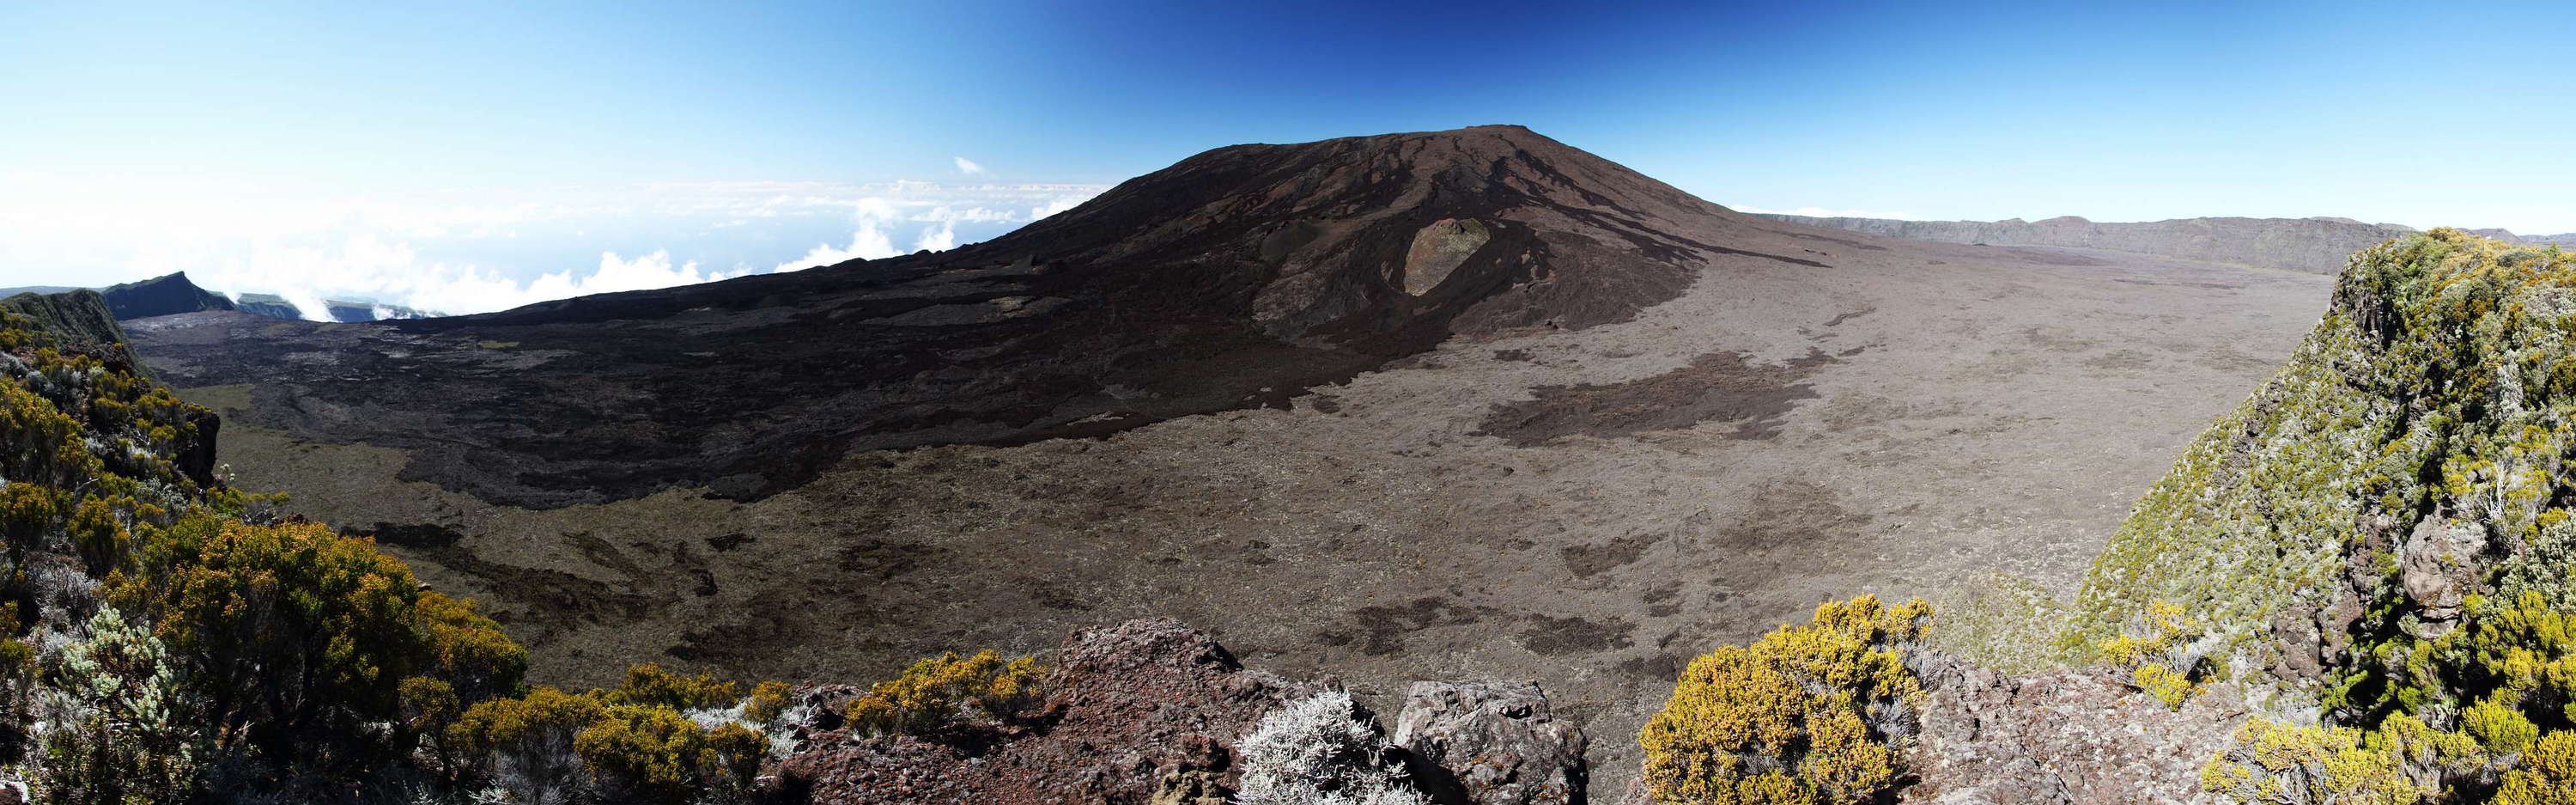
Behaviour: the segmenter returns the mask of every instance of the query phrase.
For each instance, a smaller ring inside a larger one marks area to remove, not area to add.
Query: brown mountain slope
[[[147,362],[229,413],[223,455],[249,487],[292,491],[291,510],[373,530],[438,588],[488,600],[549,683],[599,683],[633,660],[789,679],[861,680],[949,648],[1049,649],[1071,628],[1164,614],[1209,630],[1252,664],[1296,674],[1335,673],[1380,704],[1415,679],[1491,676],[1540,680],[1561,716],[1593,732],[1598,792],[1624,785],[1638,720],[1668,693],[1680,660],[1856,592],[1935,593],[1993,568],[2067,584],[2184,442],[2275,366],[2324,307],[2328,277],[2111,252],[1977,247],[1886,239],[1737,216],[1513,129],[1221,149],[1122,187],[1083,212],[950,253],[648,293],[589,298],[487,317],[378,325],[253,322],[206,313],[128,323]],[[511,485],[563,493],[535,508],[475,495]]]
[[[945,252],[679,288],[565,300],[482,316],[350,326],[281,323],[242,315],[202,314],[135,328],[181,384],[256,383],[252,421],[310,438],[418,450],[405,474],[498,503],[539,507],[622,499],[684,485],[752,499],[800,484],[847,451],[1098,435],[1176,416],[1281,402],[1313,384],[1339,381],[1457,334],[1489,334],[1527,326],[1577,329],[1622,319],[1675,295],[1719,258],[1816,267],[1811,259],[1718,246],[1749,227],[1738,215],[1516,126],[1452,131],[1216,149],[1123,184],[1088,204],[990,242]]]

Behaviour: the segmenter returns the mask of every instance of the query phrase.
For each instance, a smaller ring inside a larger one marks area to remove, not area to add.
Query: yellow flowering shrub
[[[2096,648],[2107,663],[2128,670],[2131,686],[2157,700],[2170,709],[2179,709],[2188,697],[2202,691],[2196,668],[2175,666],[2187,664],[2181,658],[2182,653],[2198,636],[2197,624],[2179,606],[2162,601],[2150,601],[2143,625],[2101,642]]]
[[[736,683],[718,680],[711,673],[688,676],[672,673],[651,662],[631,666],[622,686],[601,692],[603,701],[613,704],[652,704],[680,710],[714,709],[728,706],[741,699],[740,686]]]
[[[2541,737],[2515,768],[2505,774],[2501,785],[2492,801],[2493,805],[2559,805],[2576,801],[2576,731],[2557,731]]]
[[[1667,705],[1649,720],[1641,734],[1648,790],[1655,804],[1849,803],[1863,801],[1892,790],[1902,775],[1896,742],[1878,719],[1904,712],[1921,696],[1921,686],[1904,664],[1902,651],[1920,638],[1931,609],[1919,599],[1889,608],[1867,594],[1850,601],[1823,604],[1807,626],[1784,626],[1743,647],[1725,646],[1694,660],[1683,673]]]
[[[737,791],[749,787],[769,746],[767,738],[739,724],[728,722],[710,730],[670,707],[656,704],[613,705],[575,737],[574,748],[608,801],[680,804],[706,793]]]
[[[2209,761],[2202,771],[2202,788],[2230,802],[2282,805],[2413,805],[2443,795],[2445,778],[2472,770],[2486,758],[2468,736],[2436,730],[2409,716],[2398,716],[2371,731],[2339,726],[2301,727],[2255,718],[2239,727],[2231,747]]]
[[[791,704],[792,689],[787,683],[775,680],[758,683],[745,701],[745,717],[755,724],[768,724],[776,721]]]
[[[844,713],[855,731],[883,734],[933,735],[954,728],[975,714],[996,718],[1007,717],[1034,698],[1043,670],[1032,656],[1006,660],[990,649],[962,658],[953,652],[915,662],[896,678],[874,684],[868,693],[850,700]]]

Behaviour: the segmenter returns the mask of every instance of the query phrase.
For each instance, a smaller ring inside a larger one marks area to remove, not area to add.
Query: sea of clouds
[[[220,293],[276,293],[316,316],[324,298],[363,300],[449,314],[486,312],[579,295],[671,286],[953,247],[998,236],[1031,221],[1072,208],[1108,188],[1094,185],[906,182],[875,183],[783,182],[697,182],[602,188],[440,192],[354,198],[111,196],[84,198],[78,192],[0,196],[0,285],[98,286],[185,270],[196,284]],[[971,181],[983,168],[960,157],[958,168]]]

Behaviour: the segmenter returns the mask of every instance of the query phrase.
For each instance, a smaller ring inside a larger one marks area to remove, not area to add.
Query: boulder
[[[1394,742],[1408,753],[1407,763],[1414,778],[1434,793],[1449,793],[1475,805],[1561,805],[1581,801],[1586,780],[1586,735],[1574,725],[1553,721],[1547,699],[1535,682],[1470,681],[1466,682],[1416,682],[1409,690],[1396,726]]]
[[[2457,619],[2466,596],[2483,576],[2482,555],[2488,545],[2483,527],[2434,515],[2419,522],[2399,549],[2401,583],[2408,597],[2423,607],[2420,637],[2436,637]]]

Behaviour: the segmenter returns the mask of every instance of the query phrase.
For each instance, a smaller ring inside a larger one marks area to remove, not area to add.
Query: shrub
[[[2553,805],[2576,801],[2576,732],[2556,731],[2540,738],[2517,767],[2505,774],[2501,785],[2492,801],[2493,805]]]
[[[740,792],[749,786],[769,745],[768,739],[738,724],[727,722],[711,731],[669,706],[654,704],[624,704],[612,706],[576,736],[573,746],[606,800],[620,802],[656,802],[677,805],[701,794],[723,796]]]
[[[2495,697],[2490,697],[2463,711],[2461,719],[2463,730],[2489,751],[2501,754],[2515,754],[2528,748],[2539,739],[2539,728],[2515,706]]]
[[[402,718],[402,682],[418,675],[447,683],[463,704],[518,689],[526,653],[465,602],[421,590],[408,568],[364,539],[344,537],[317,523],[255,525],[198,513],[154,533],[135,553],[136,573],[111,576],[109,599],[120,607],[152,616],[158,637],[170,645],[213,737],[228,754],[258,756],[317,772],[346,775],[409,756],[414,747],[379,726]]]
[[[448,738],[449,729],[461,715],[462,705],[451,683],[426,677],[410,677],[401,683],[402,716],[397,726],[401,734],[398,743],[423,754],[428,769],[454,780],[470,763]]]
[[[622,686],[601,693],[603,701],[612,704],[650,704],[678,710],[718,709],[732,705],[740,699],[740,686],[736,683],[719,681],[711,674],[701,674],[693,677],[673,674],[652,663],[631,665]]]
[[[855,731],[889,734],[939,735],[960,729],[976,718],[1005,719],[1014,715],[1034,699],[1042,670],[1032,656],[1005,661],[993,650],[985,650],[964,659],[953,652],[915,662],[896,678],[874,684],[869,692],[850,701],[845,712]]]
[[[515,695],[522,690],[528,652],[502,632],[498,624],[476,610],[474,602],[424,590],[416,601],[416,616],[423,629],[429,655],[426,671],[450,685],[461,700],[469,704],[500,695]]]
[[[1922,688],[1903,662],[1903,651],[1920,638],[1931,609],[1919,599],[1891,608],[1866,595],[1850,601],[1820,605],[1809,626],[1783,626],[1745,647],[1723,647],[1690,663],[1665,708],[1650,718],[1641,735],[1648,792],[1655,803],[1838,803],[1862,801],[1891,791],[1901,777],[1897,749]]]
[[[787,683],[775,680],[762,682],[755,686],[744,704],[745,718],[753,723],[764,725],[774,723],[791,704],[792,690]]]
[[[0,475],[15,483],[30,482],[69,488],[101,471],[101,464],[84,447],[80,425],[49,401],[17,383],[0,383]]]
[[[205,722],[224,746],[318,767],[372,761],[393,747],[368,724],[392,720],[399,706],[398,684],[429,658],[414,607],[420,594],[408,568],[364,540],[341,537],[316,522],[261,526],[227,521],[181,528],[155,548],[151,572],[121,579],[109,596],[117,605],[154,616],[158,635],[183,658],[189,687],[203,700]]]
[[[43,548],[43,540],[60,518],[64,498],[57,490],[34,483],[15,482],[0,486],[0,538],[4,538],[12,571],[25,565],[27,555]]]
[[[2473,743],[2463,735],[2435,731],[2411,717],[2397,717],[2375,732],[2335,726],[2298,727],[2256,718],[2239,727],[2231,746],[2203,768],[2202,788],[2231,802],[2272,805],[2412,805],[2441,795],[2449,777],[2470,774],[2483,765]]]
[[[459,777],[483,777],[510,793],[519,805],[546,805],[569,802],[581,787],[582,764],[574,744],[579,733],[604,717],[608,708],[594,696],[567,694],[550,687],[539,687],[522,698],[494,699],[468,707],[448,729],[448,741],[459,753],[474,759],[473,768]]]
[[[2177,606],[2163,601],[2151,601],[2142,623],[2134,625],[2122,634],[2101,642],[2097,649],[2106,661],[2129,672],[2130,685],[2172,709],[2179,709],[2188,697],[2202,690],[2203,662],[2193,651],[2200,638],[2196,623]]]
[[[451,754],[451,778],[461,785],[492,784],[527,805],[576,801],[678,803],[713,797],[724,801],[746,795],[772,744],[767,736],[737,722],[699,719],[735,704],[737,684],[719,681],[710,675],[680,676],[651,665],[637,665],[621,687],[573,694],[542,686],[522,697],[489,700],[473,705],[455,718],[434,750]],[[783,702],[784,684],[774,684]],[[435,690],[423,697],[435,701]]]
[[[1238,741],[1234,749],[1241,772],[1236,802],[1242,805],[1428,805],[1429,799],[1403,781],[1401,766],[1386,738],[1345,692],[1333,689],[1293,702],[1266,714],[1253,730]]]
[[[67,520],[65,529],[70,545],[93,576],[104,576],[124,563],[129,543],[128,531],[109,502],[98,497],[83,501]],[[122,501],[130,510],[133,501],[127,499]]]
[[[87,622],[88,638],[64,648],[54,669],[46,716],[56,726],[46,734],[36,779],[43,802],[115,805],[184,801],[197,790],[202,769],[202,741],[165,646],[139,625],[129,623],[114,608],[103,608]]]

